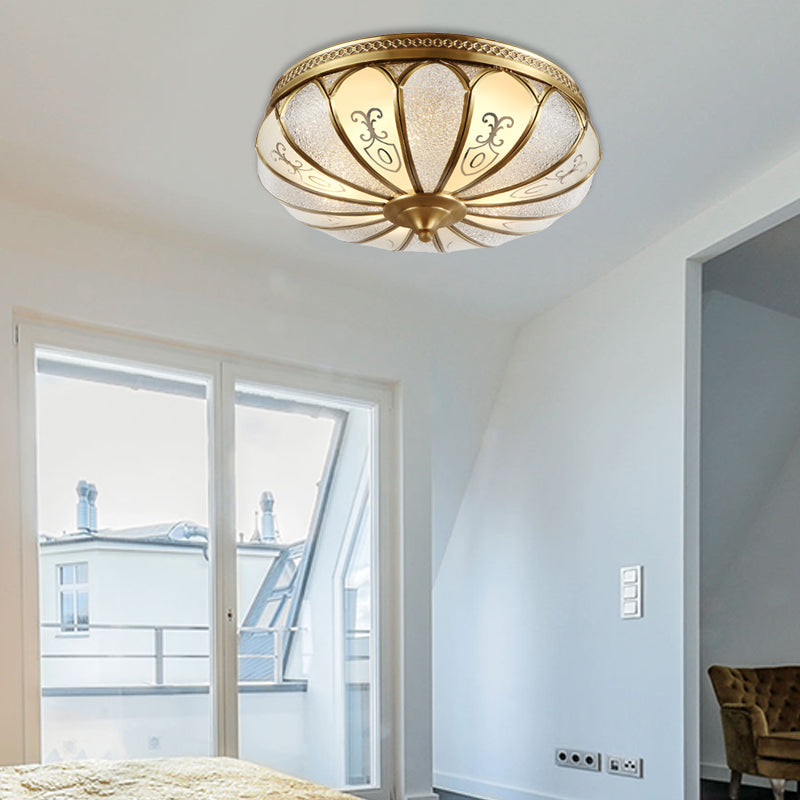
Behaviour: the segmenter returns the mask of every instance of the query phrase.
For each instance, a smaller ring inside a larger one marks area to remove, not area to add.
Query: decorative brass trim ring
[[[340,44],[313,53],[287,70],[276,83],[271,96],[268,112],[285,96],[300,85],[321,75],[365,63],[400,60],[444,60],[477,63],[500,68],[542,81],[554,86],[573,100],[588,115],[585,101],[575,81],[564,71],[554,63],[529,51],[498,41],[465,35],[434,33],[407,33],[370,37]]]

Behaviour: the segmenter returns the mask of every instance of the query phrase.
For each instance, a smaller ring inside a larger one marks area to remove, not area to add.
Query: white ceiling
[[[702,209],[800,147],[800,4],[793,0],[697,0],[691,4],[650,0],[575,1],[404,0],[393,4],[355,0],[288,2],[185,0],[7,0],[3,3],[0,57],[0,192],[27,202],[150,232],[287,264],[297,259],[329,275],[418,292],[433,300],[511,320],[526,319],[638,251]],[[573,75],[583,89],[605,154],[585,203],[548,230],[496,249],[437,256],[387,253],[337,242],[290,219],[258,184],[253,142],[272,84],[285,68],[311,50],[367,34],[418,30],[463,32],[509,41],[553,59]]]

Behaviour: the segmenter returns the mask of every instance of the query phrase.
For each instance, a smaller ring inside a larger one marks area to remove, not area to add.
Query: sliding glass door
[[[77,337],[74,348],[32,336],[20,364],[35,410],[30,446],[35,451],[35,547],[38,577],[39,729],[42,761],[94,758],[140,758],[227,753],[339,788],[379,790],[382,784],[380,675],[378,453],[379,391],[366,398],[292,387],[291,374],[194,355],[183,368],[179,352],[160,359],[160,350],[102,347],[93,352],[90,339]]]

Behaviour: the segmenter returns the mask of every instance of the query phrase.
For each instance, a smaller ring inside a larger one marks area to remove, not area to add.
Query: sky
[[[111,529],[183,520],[208,525],[208,438],[205,399],[44,374],[37,375],[38,522],[40,532],[55,535],[76,530],[77,481],[84,479],[97,485],[98,527]],[[282,542],[290,542],[306,538],[333,428],[332,420],[237,405],[235,448],[237,533],[252,534],[261,491],[270,490],[276,496],[275,511]]]

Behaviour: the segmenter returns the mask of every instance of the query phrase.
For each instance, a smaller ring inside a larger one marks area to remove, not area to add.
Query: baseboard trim
[[[499,784],[489,783],[462,776],[439,772],[434,772],[434,786],[443,790],[483,800],[567,800],[567,798],[541,794],[524,789]]]
[[[429,794],[406,795],[404,800],[439,800],[438,796],[433,793]]]
[[[440,789],[480,800],[568,800],[551,795],[545,795],[516,787],[484,782],[463,776],[440,772],[434,772],[434,787]],[[730,771],[727,766],[707,763],[702,763],[700,769],[702,779],[718,781],[727,784],[730,779]],[[744,774],[742,784],[752,786],[770,788],[770,784],[767,779]],[[428,800],[437,796],[420,795],[408,798],[408,800]]]
[[[701,778],[725,783],[729,783],[731,772],[727,766],[707,763],[702,763],[700,768]],[[771,787],[768,779],[749,775],[743,775],[742,783],[746,785],[767,788]]]

